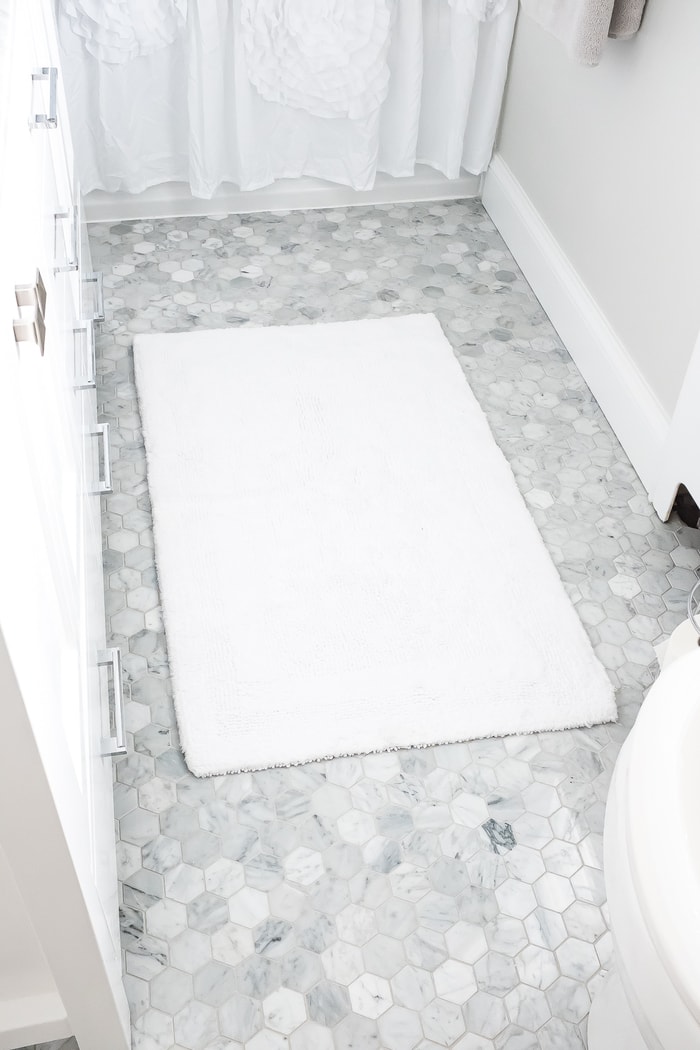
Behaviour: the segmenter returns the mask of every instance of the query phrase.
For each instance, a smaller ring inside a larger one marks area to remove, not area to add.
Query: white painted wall
[[[672,414],[700,324],[700,4],[695,0],[649,0],[641,32],[632,42],[608,41],[600,67],[578,67],[567,56],[561,44],[521,14],[517,28],[498,149],[499,153],[666,414]]]

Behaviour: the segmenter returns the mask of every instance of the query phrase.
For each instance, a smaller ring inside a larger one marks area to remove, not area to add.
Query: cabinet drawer
[[[3,515],[5,567],[0,595],[0,643],[13,669],[3,700],[10,727],[3,762],[7,790],[27,779],[34,787],[20,807],[6,806],[2,842],[58,992],[56,1013],[44,1028],[31,1008],[32,998],[47,990],[22,962],[22,951],[10,952],[0,968],[0,1004],[5,1018],[17,998],[32,1021],[26,1040],[14,1044],[6,1034],[5,1045],[54,1040],[73,1032],[81,1045],[128,1048],[128,1011],[121,984],[112,788],[113,673],[104,664],[105,629],[100,528],[100,494],[93,492],[101,470],[100,439],[85,433],[96,421],[94,367],[83,317],[80,248],[81,222],[61,77],[48,72],[60,64],[50,0],[10,0],[11,47],[0,38],[0,147],[7,163],[0,164],[0,230],[7,249],[0,259],[0,420],[7,463],[6,481],[21,512]],[[0,31],[6,5],[0,0]],[[26,987],[14,995],[20,976]]]
[[[90,851],[94,879],[100,901],[115,949],[119,947],[118,912],[118,895],[112,810],[113,775],[110,738],[114,737],[115,703],[119,702],[118,694],[121,683],[116,680],[103,659],[106,641],[103,563],[102,558],[100,482],[104,480],[104,447],[102,437],[97,431],[96,390],[89,388],[79,392],[82,410],[83,464],[81,501],[82,507],[82,546],[83,662],[84,674],[83,716],[86,771],[92,821]]]

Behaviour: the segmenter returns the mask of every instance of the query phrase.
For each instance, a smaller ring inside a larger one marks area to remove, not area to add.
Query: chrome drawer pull
[[[112,666],[112,686],[114,701],[113,710],[114,734],[103,741],[103,755],[127,755],[126,737],[124,725],[124,693],[122,673],[121,650],[117,647],[98,651],[96,663],[100,666]]]
[[[103,322],[105,318],[103,282],[103,273],[100,271],[85,275],[84,279],[86,283],[95,283],[95,312],[90,319],[96,322]]]
[[[87,322],[73,329],[76,370],[76,377],[74,383],[75,389],[94,389],[96,385],[96,364],[94,331],[92,322]],[[84,344],[85,350],[83,354],[79,353],[80,344]],[[84,360],[84,369],[79,363],[82,356]]]
[[[89,431],[90,434],[100,437],[102,441],[103,480],[99,481],[90,491],[95,494],[111,493],[113,490],[110,456],[110,444],[109,439],[110,425],[107,423],[100,424],[96,424],[95,428]]]
[[[34,113],[29,120],[29,128],[46,128],[53,129],[57,128],[57,83],[58,71],[57,67],[39,67],[32,72],[32,83],[48,81],[49,85],[49,98],[48,113]]]
[[[54,218],[55,223],[54,240],[54,257],[58,258],[58,223],[62,220],[71,219],[71,243],[70,250],[67,261],[62,265],[58,265],[54,266],[54,274],[66,272],[74,272],[79,269],[78,246],[79,225],[78,210],[77,205],[73,205],[68,211],[63,211],[55,213]]]

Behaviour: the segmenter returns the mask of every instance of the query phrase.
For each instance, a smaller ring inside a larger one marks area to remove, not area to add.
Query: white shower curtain
[[[137,193],[153,185],[173,181],[189,183],[193,195],[209,199],[223,182],[248,191],[282,178],[312,176],[363,190],[372,188],[377,171],[400,177],[413,175],[415,163],[427,164],[453,179],[464,169],[477,175],[488,166],[497,126],[518,0],[351,0],[188,0],[56,0],[65,85],[72,116],[72,130],[82,190]]]

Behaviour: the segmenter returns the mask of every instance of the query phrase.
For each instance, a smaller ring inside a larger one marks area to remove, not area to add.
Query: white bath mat
[[[594,653],[470,388],[434,315],[313,325],[136,336],[136,377],[146,441],[158,570],[181,741],[189,769],[201,776],[338,755],[591,724],[616,718],[612,688]]]

